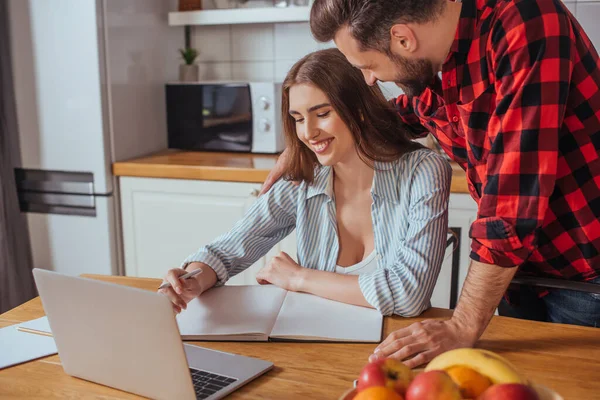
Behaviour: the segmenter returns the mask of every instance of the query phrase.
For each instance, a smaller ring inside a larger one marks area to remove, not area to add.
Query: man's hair
[[[315,0],[311,9],[310,22],[311,31],[317,41],[326,42],[333,40],[336,34],[342,27],[347,26],[353,38],[359,42],[362,50],[373,49],[389,54],[390,40],[390,30],[393,25],[399,23],[425,23],[435,20],[444,9],[448,0]]]

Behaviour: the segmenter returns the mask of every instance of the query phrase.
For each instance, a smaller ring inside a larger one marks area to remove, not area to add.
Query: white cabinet
[[[453,193],[450,195],[449,210],[449,228],[455,232],[458,236],[458,247],[453,254],[452,259],[452,282],[451,286],[454,291],[452,295],[452,300],[450,309],[454,307],[462,289],[463,283],[467,274],[470,261],[470,243],[469,232],[472,222],[476,219],[477,211],[477,205],[469,194],[463,194]]]
[[[182,260],[202,245],[208,243],[232,227],[241,217],[255,198],[259,185],[239,183],[229,183],[185,180],[137,178],[124,177],[120,179],[125,267],[126,276],[162,277],[168,269],[179,266]]]

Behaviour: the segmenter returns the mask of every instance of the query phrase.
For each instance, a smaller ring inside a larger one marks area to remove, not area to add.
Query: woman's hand
[[[167,296],[173,304],[174,310],[178,313],[187,308],[187,303],[199,296],[202,292],[211,287],[217,282],[216,273],[208,265],[201,263],[190,263],[186,269],[176,268],[169,270],[162,283],[169,282],[172,286],[157,291]],[[185,280],[178,279],[179,277],[201,267],[203,272],[196,276]]]
[[[300,266],[285,252],[280,252],[280,254],[272,258],[267,265],[260,270],[256,277],[257,282],[262,285],[267,284],[271,284],[290,291],[298,291],[302,284],[302,273],[304,269]]]

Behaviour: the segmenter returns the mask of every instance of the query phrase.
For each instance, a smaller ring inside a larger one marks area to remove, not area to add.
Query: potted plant
[[[198,56],[198,52],[195,48],[188,47],[179,51],[185,63],[180,65],[179,74],[180,81],[187,82],[193,82],[199,80],[199,69],[198,65],[194,64],[195,60]]]

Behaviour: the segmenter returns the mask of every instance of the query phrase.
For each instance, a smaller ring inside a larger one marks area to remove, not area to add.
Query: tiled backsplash
[[[205,80],[283,80],[290,67],[300,58],[311,51],[334,46],[333,43],[318,43],[313,39],[307,22],[299,23],[252,24],[244,25],[197,26],[192,29],[192,45],[199,50],[200,79]],[[580,22],[598,49],[600,49],[600,26],[597,22],[600,18],[600,1],[577,0],[564,2]],[[399,89],[393,84],[388,83],[381,85],[388,97],[398,95]]]
[[[271,80],[282,81],[292,64],[306,54],[312,51],[334,45],[318,43],[313,39],[307,22],[295,23],[257,24],[218,26],[196,26],[192,32],[192,43],[199,51],[200,79],[206,80],[221,79],[246,80]]]

